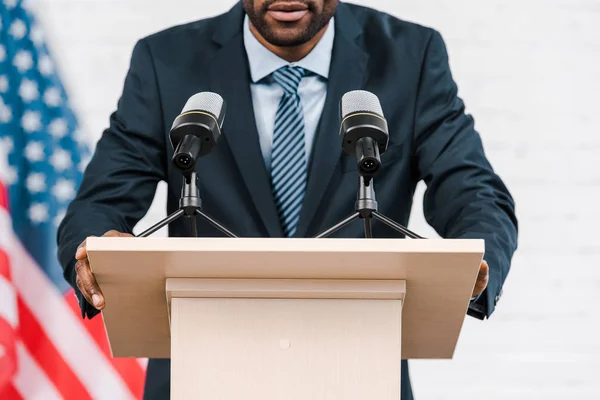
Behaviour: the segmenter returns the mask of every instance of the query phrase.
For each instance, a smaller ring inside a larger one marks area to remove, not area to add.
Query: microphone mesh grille
[[[343,119],[350,114],[358,112],[368,112],[376,114],[383,117],[383,112],[378,97],[370,92],[362,90],[356,90],[345,93],[343,96],[340,103],[342,120]]]
[[[220,122],[224,109],[224,102],[223,98],[219,95],[215,93],[209,92],[201,92],[196,94],[189,98],[182,111],[182,113],[195,110],[200,111],[207,112],[213,114]]]

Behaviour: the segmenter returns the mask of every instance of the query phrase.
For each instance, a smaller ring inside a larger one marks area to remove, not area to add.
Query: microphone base
[[[148,237],[157,231],[182,217],[188,218],[190,227],[189,237],[197,237],[197,222],[196,218],[200,217],[212,225],[228,237],[238,237],[220,223],[202,211],[202,202],[197,184],[197,176],[194,171],[189,175],[184,177],[184,179],[181,196],[179,203],[179,209],[140,234],[136,237]]]
[[[396,231],[412,239],[426,239],[384,215],[378,212],[378,204],[376,200],[372,179],[367,177],[359,176],[359,185],[356,204],[355,202],[355,212],[325,231],[315,236],[314,238],[325,238],[330,236],[354,221],[360,219],[364,220],[364,232],[365,238],[372,238],[372,219],[378,220]]]

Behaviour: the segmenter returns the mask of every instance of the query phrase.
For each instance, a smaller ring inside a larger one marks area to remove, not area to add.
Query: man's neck
[[[327,29],[328,25],[323,28],[309,41],[303,44],[296,46],[276,46],[270,43],[262,37],[258,31],[250,21],[249,26],[251,32],[260,43],[270,51],[279,57],[289,62],[296,62],[302,59],[312,51],[312,50],[318,43],[323,36]]]

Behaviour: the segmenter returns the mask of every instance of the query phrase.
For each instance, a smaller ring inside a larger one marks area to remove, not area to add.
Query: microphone
[[[340,102],[341,120],[340,135],[343,150],[348,154],[356,156],[358,173],[369,180],[375,176],[381,167],[381,160],[380,156],[387,148],[389,138],[388,127],[379,100],[376,95],[367,91],[356,90],[345,93]]]
[[[180,114],[174,120],[170,133],[170,140],[174,150],[172,161],[174,166],[187,176],[195,170],[197,158],[210,153],[215,146],[220,135],[226,109],[226,103],[220,95],[210,92],[200,92],[189,98]]]
[[[174,152],[172,163],[184,175],[179,202],[179,209],[138,235],[138,237],[147,237],[164,227],[169,225],[181,217],[185,217],[189,221],[190,237],[198,236],[196,217],[200,217],[229,237],[238,237],[217,221],[203,212],[197,176],[195,169],[197,158],[211,152],[220,136],[226,109],[226,103],[220,95],[210,92],[202,92],[194,95],[188,99],[180,115],[175,118],[169,136]]]

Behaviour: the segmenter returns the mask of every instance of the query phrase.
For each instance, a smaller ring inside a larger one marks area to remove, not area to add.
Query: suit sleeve
[[[426,50],[419,85],[415,122],[414,142],[418,175],[428,185],[424,198],[424,212],[426,220],[443,238],[480,238],[485,240],[485,258],[490,268],[489,284],[484,293],[470,305],[468,314],[481,320],[491,315],[501,294],[503,284],[508,274],[512,257],[517,245],[517,220],[515,215],[514,202],[507,188],[494,171],[486,157],[479,134],[475,131],[473,118],[466,114],[463,102],[457,95],[457,86],[452,78],[445,45],[439,33],[433,32]]]
[[[83,297],[77,287],[74,255],[79,244],[89,236],[100,236],[112,229],[124,232],[131,232],[136,223],[145,215],[153,199],[158,182],[166,178],[166,157],[162,115],[156,77],[148,44],[143,39],[136,44],[132,54],[130,68],[126,77],[123,91],[116,110],[110,117],[110,123],[97,144],[95,152],[86,170],[76,197],[71,203],[58,231],[58,254],[66,279],[74,288],[84,316],[92,317],[98,313]]]

